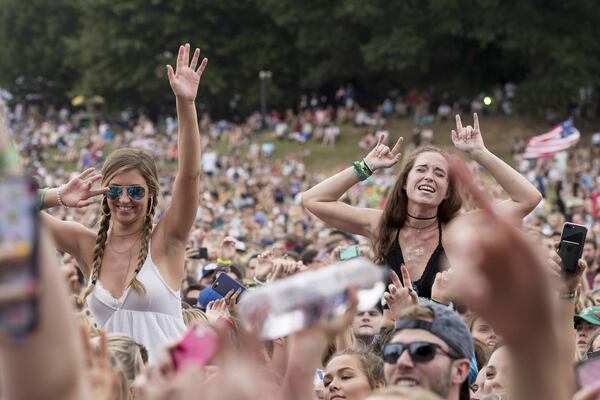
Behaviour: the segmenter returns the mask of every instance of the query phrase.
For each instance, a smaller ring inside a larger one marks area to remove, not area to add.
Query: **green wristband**
[[[372,173],[369,168],[365,165],[364,161],[354,161],[352,164],[355,170],[355,172],[359,180],[363,181],[369,178],[372,174]]]
[[[48,187],[44,187],[46,188],[38,189],[39,203],[39,210],[44,210],[45,200],[46,195],[50,188]]]

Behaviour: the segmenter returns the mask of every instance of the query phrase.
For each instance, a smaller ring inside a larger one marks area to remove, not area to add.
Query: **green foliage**
[[[324,90],[330,92],[342,83],[353,82],[367,102],[378,102],[393,88],[403,90],[434,85],[441,91],[446,90],[468,97],[509,78],[518,84],[521,110],[539,113],[547,106],[564,107],[576,99],[578,87],[586,86],[599,87],[600,47],[600,9],[594,0],[336,0],[332,1],[308,0],[0,0],[0,84],[19,96],[32,92],[44,92],[48,101],[59,101],[67,95],[103,95],[114,110],[127,106],[155,111],[172,106],[172,97],[166,77],[165,64],[174,63],[178,45],[185,42],[201,48],[210,61],[204,80],[201,100],[216,114],[231,114],[230,101],[237,95],[236,113],[246,113],[259,107],[260,82],[258,72],[265,69],[274,72],[269,87],[269,103],[292,108],[300,94]]]
[[[31,93],[43,93],[47,101],[59,102],[64,100],[65,93],[78,77],[77,71],[65,61],[66,50],[65,39],[76,34],[78,27],[78,14],[75,3],[71,0],[26,0],[0,0],[0,86],[8,89],[19,98]]]

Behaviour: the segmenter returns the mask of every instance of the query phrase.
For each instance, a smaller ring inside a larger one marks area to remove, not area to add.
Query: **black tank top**
[[[438,230],[439,234],[438,239],[438,244],[427,263],[422,275],[419,280],[415,281],[413,279],[413,285],[420,297],[431,298],[431,289],[435,279],[436,274],[441,271],[444,260],[446,256],[442,243],[442,233],[441,222],[438,222]],[[401,270],[400,268],[404,261],[402,250],[399,243],[399,233],[400,229],[398,229],[395,240],[388,251],[387,263],[399,277],[401,281],[403,280]]]

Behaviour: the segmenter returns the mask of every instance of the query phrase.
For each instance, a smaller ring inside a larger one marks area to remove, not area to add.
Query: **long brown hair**
[[[348,348],[331,357],[328,363],[335,358],[346,355],[352,356],[358,358],[361,367],[367,379],[371,389],[376,389],[378,383],[385,383],[384,372],[384,361],[377,355],[364,349]]]
[[[373,246],[376,262],[382,264],[387,263],[388,253],[395,238],[395,232],[404,225],[407,217],[407,212],[408,198],[405,186],[409,172],[412,170],[416,159],[419,155],[428,152],[432,152],[440,154],[448,159],[447,154],[442,150],[433,146],[426,146],[416,150],[406,158],[397,180],[385,205],[377,233],[373,239]],[[446,223],[456,216],[462,205],[462,199],[453,176],[448,176],[449,182],[447,192],[447,196],[438,207],[437,216],[442,223]]]
[[[134,275],[126,287],[131,287],[138,293],[145,292],[145,286],[136,278],[147,257],[149,249],[149,241],[152,231],[152,224],[158,200],[159,186],[156,164],[151,156],[142,150],[129,148],[123,148],[112,152],[105,162],[102,169],[102,187],[106,186],[116,176],[127,171],[136,170],[142,175],[148,187],[148,206],[144,221],[144,225],[141,236],[141,242],[137,260],[137,264]],[[102,215],[99,222],[100,226],[96,238],[90,278],[91,282],[83,296],[84,301],[93,290],[99,277],[110,224],[111,215],[106,196],[103,197],[102,204]]]

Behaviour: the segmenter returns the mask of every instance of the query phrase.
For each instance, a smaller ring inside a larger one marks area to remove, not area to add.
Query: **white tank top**
[[[104,288],[99,279],[87,300],[89,308],[96,321],[97,325],[109,333],[123,333],[131,336],[134,340],[147,348],[149,357],[149,364],[157,361],[159,351],[167,345],[175,342],[179,339],[186,328],[183,320],[180,293],[171,289],[161,275],[158,269],[152,260],[150,251],[137,277],[144,285],[146,293],[138,293],[134,290],[127,288],[119,299],[115,299],[108,290]]]

